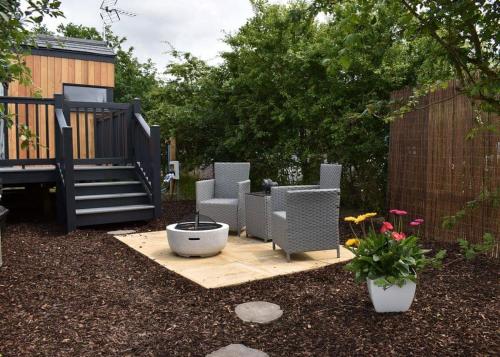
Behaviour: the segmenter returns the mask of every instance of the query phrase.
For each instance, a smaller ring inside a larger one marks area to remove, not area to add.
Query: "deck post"
[[[128,152],[129,158],[135,165],[135,151],[134,142],[135,132],[134,119],[135,113],[141,113],[141,103],[139,98],[134,98],[131,103],[130,108],[130,115],[128,125]]]
[[[61,153],[62,147],[61,148],[62,143],[61,136],[58,132],[59,128],[56,117],[56,113],[57,109],[63,110],[63,98],[62,94],[54,94],[54,104],[55,136],[55,149],[56,171],[56,217],[57,223],[63,225],[65,222],[65,206],[64,197],[63,193],[64,189],[62,178],[60,177],[62,157]]]
[[[56,148],[56,159],[58,182],[57,189],[58,220],[65,222],[67,232],[73,231],[76,227],[75,200],[74,173],[73,150],[73,141],[72,130],[69,119],[69,108],[65,105],[63,96],[59,94],[54,96],[55,102],[55,113],[59,110],[63,111],[66,125],[60,125],[56,117],[56,130],[55,134]]]
[[[66,213],[66,228],[68,232],[70,232],[76,229],[75,197],[74,176],[73,154],[72,133],[72,128],[70,127],[63,128],[64,154],[65,189]]]
[[[153,192],[154,212],[155,218],[159,218],[161,215],[161,157],[160,132],[160,127],[157,125],[153,125],[152,124],[150,134],[151,132],[150,153],[152,162],[151,162],[153,170],[152,185]]]

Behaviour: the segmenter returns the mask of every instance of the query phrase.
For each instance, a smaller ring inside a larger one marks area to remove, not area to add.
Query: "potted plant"
[[[356,256],[346,265],[346,269],[355,273],[355,281],[360,282],[367,282],[369,294],[374,307],[377,312],[403,312],[409,309],[413,301],[416,289],[417,273],[429,265],[438,266],[445,255],[445,251],[440,251],[432,258],[425,257],[429,250],[422,249],[418,243],[419,227],[423,223],[423,219],[415,219],[409,224],[414,233],[407,236],[403,231],[403,218],[408,213],[401,210],[391,210],[390,214],[394,217],[393,222],[384,221],[377,231],[372,219],[377,213],[369,213],[355,217],[346,217],[355,236],[346,242],[346,247]],[[357,235],[352,225],[353,223],[361,226],[362,235]],[[370,223],[367,228],[366,221]]]

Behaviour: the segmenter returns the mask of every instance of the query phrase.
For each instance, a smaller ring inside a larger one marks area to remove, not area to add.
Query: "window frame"
[[[105,86],[91,85],[85,84],[67,83],[63,82],[62,85],[62,94],[65,99],[66,99],[65,94],[65,88],[68,87],[93,88],[91,89],[105,89],[106,91],[106,98],[105,102],[108,103],[113,102],[114,93],[114,89],[113,87]],[[75,101],[82,101],[80,100],[72,100]]]

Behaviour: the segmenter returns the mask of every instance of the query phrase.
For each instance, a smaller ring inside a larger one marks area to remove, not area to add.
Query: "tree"
[[[180,63],[169,68],[162,98],[167,115],[161,117],[162,125],[176,135],[180,159],[186,164],[193,166],[215,160],[246,160],[251,162],[253,183],[257,186],[263,177],[271,177],[283,184],[299,180],[305,183],[313,183],[319,179],[319,164],[325,160],[343,163],[344,169],[342,187],[344,205],[374,207],[383,206],[385,197],[388,126],[380,117],[389,107],[376,103],[387,103],[393,90],[425,80],[426,72],[450,73],[447,64],[426,59],[429,51],[438,51],[439,48],[424,40],[410,42],[401,38],[394,24],[398,14],[385,7],[379,7],[375,19],[362,17],[359,4],[346,2],[333,8],[332,16],[322,23],[316,19],[317,11],[304,1],[295,1],[285,5],[275,5],[262,1],[253,1],[254,15],[237,32],[226,37],[230,50],[222,54],[223,63],[212,68],[199,63],[191,56],[176,58]],[[290,175],[295,169],[300,172],[302,177]],[[365,110],[370,106],[376,106],[371,110]]]
[[[23,58],[27,50],[27,46],[32,40],[32,35],[28,28],[29,25],[41,24],[45,17],[59,17],[64,15],[59,9],[60,5],[60,1],[52,0],[28,0],[26,9],[22,11],[20,1],[12,0],[0,0],[0,82],[3,83],[18,80],[26,84],[30,84],[30,72],[24,63]]]
[[[458,78],[461,82],[465,93],[474,100],[478,100],[483,110],[500,113],[500,105],[498,93],[500,92],[499,57],[500,47],[498,41],[498,25],[500,21],[500,2],[492,0],[468,0],[458,1],[436,0],[390,0],[382,2],[374,0],[341,1],[325,0],[314,0],[313,11],[324,11],[328,13],[333,13],[337,7],[345,6],[349,3],[355,3],[360,11],[359,15],[367,19],[376,20],[376,14],[382,7],[394,14],[392,26],[398,31],[400,38],[410,43],[424,41],[430,44],[435,49],[429,57],[435,62],[446,62],[452,69],[452,77]],[[427,86],[432,88],[431,84],[443,80],[451,79],[441,71],[427,72]],[[425,93],[427,89],[424,85],[424,90],[418,93]]]
[[[103,41],[103,38],[100,32],[94,27],[89,27],[79,24],[70,23],[66,24],[61,24],[57,26],[57,33],[65,37],[69,37],[85,39],[92,40]],[[111,29],[107,29],[108,33]]]
[[[0,0],[0,85],[17,80],[24,85],[28,86],[31,85],[31,72],[24,62],[24,57],[29,51],[28,45],[33,42],[32,34],[28,28],[29,26],[36,25],[41,26],[44,18],[49,17],[59,17],[64,15],[59,9],[60,5],[60,1],[52,0],[26,0],[26,9],[22,11],[20,1],[12,0]],[[27,147],[32,141],[34,136],[27,126],[19,126],[19,134],[21,139],[21,147]],[[1,104],[0,106],[0,121],[8,126],[12,126],[13,121],[11,115],[5,115]]]

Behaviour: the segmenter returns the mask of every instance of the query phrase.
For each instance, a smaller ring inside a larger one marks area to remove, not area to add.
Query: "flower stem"
[[[349,222],[349,225],[351,230],[356,238],[359,239],[359,238],[353,228],[351,222]]]
[[[367,234],[366,236],[365,222],[362,222],[361,226],[364,237],[366,238]]]

